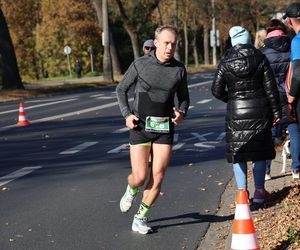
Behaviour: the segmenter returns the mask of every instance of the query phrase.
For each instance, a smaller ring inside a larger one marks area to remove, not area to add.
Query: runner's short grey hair
[[[159,26],[155,31],[155,39],[159,39],[158,38],[160,34],[163,30],[167,30],[173,33],[174,34],[175,34],[177,40],[178,32],[178,31],[176,27],[172,25],[166,24],[165,25]]]

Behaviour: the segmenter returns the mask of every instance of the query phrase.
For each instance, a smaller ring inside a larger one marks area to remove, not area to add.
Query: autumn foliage
[[[93,48],[94,67],[96,71],[102,71],[103,48],[101,36],[102,30],[101,17],[97,18],[97,13],[93,3],[98,2],[101,7],[101,0],[0,0],[0,5],[6,19],[13,42],[20,72],[23,79],[29,78],[34,79],[62,75],[68,75],[67,62],[63,49],[67,45],[72,48],[71,63],[73,70],[76,58],[83,62],[83,74],[90,72],[90,48]],[[211,49],[209,45],[209,36],[211,27],[212,5],[212,0],[108,0],[110,26],[122,70],[126,69],[132,60],[142,52],[141,48],[143,41],[154,37],[154,29],[159,25],[167,23],[177,23],[180,32],[179,53],[181,60],[188,64],[211,63]],[[253,38],[257,29],[264,26],[267,20],[274,17],[276,13],[282,12],[291,1],[273,0],[274,1],[256,0],[243,1],[239,0],[214,0],[215,7],[216,27],[220,33],[220,46],[217,51],[219,59],[225,51],[225,42],[228,37],[228,29],[233,25],[242,25],[252,32]]]

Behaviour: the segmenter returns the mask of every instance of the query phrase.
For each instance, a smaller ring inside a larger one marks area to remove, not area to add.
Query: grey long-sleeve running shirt
[[[165,63],[160,63],[155,56],[155,51],[152,51],[150,54],[139,58],[132,63],[126,72],[122,81],[118,85],[116,89],[119,104],[122,115],[125,118],[131,114],[135,114],[139,118],[144,119],[148,116],[172,117],[173,113],[175,94],[177,95],[178,103],[178,108],[186,114],[189,106],[189,94],[187,86],[187,73],[183,64],[173,58],[169,61]],[[130,107],[127,94],[131,86],[135,85],[134,101],[132,107]]]

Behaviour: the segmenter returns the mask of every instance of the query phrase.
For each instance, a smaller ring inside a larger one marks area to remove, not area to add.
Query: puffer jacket
[[[249,44],[239,44],[228,50],[219,65],[211,89],[214,96],[227,104],[226,123],[226,158],[229,163],[234,163],[250,161],[258,161],[271,159],[275,159],[275,153],[271,130],[273,118],[281,118],[281,111],[279,95],[276,84],[273,72],[265,56],[253,46]]]
[[[266,56],[274,73],[278,88],[279,91],[285,93],[285,80],[289,65],[290,59],[290,46],[291,42],[289,37],[287,36],[276,36],[265,39],[264,44],[266,45],[260,49],[262,53]]]
[[[291,123],[290,122],[285,114],[287,109],[288,101],[286,93],[285,84],[286,74],[287,74],[290,61],[290,49],[291,41],[288,36],[274,36],[272,37],[266,38],[264,42],[264,46],[260,50],[267,58],[269,62],[271,67],[273,70],[280,96],[283,117],[280,122],[283,124]]]

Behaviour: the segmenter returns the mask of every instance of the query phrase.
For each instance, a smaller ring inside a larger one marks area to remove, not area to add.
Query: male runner
[[[164,25],[156,29],[154,43],[156,50],[152,51],[147,55],[139,58],[132,63],[125,74],[123,79],[117,86],[117,96],[121,112],[126,121],[126,126],[130,128],[130,152],[132,171],[128,178],[128,185],[125,193],[120,202],[120,208],[122,212],[127,212],[130,208],[134,199],[138,192],[138,187],[142,186],[150,174],[149,180],[145,188],[143,194],[143,198],[138,211],[134,216],[132,226],[132,230],[142,234],[146,234],[152,231],[147,225],[146,215],[158,196],[160,191],[165,172],[170,160],[172,149],[174,130],[174,125],[181,123],[189,107],[189,95],[187,85],[187,75],[186,70],[183,64],[174,59],[174,55],[177,41],[177,29],[170,25]],[[130,108],[127,93],[132,84],[135,86],[135,94],[132,108]],[[149,172],[149,160],[151,150],[152,169]],[[175,94],[177,95],[178,101],[178,107],[175,107],[174,102]]]

